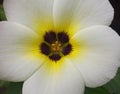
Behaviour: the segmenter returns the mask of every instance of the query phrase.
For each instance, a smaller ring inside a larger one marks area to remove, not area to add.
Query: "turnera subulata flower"
[[[116,74],[117,70],[120,65],[120,38],[118,34],[113,30],[109,26],[113,18],[114,13],[113,9],[108,0],[4,0],[4,9],[7,17],[7,21],[0,22],[0,79],[3,80],[18,82],[20,81],[24,81],[23,88],[23,94],[83,94],[85,86],[90,87],[95,87],[100,86],[106,83],[112,79]]]

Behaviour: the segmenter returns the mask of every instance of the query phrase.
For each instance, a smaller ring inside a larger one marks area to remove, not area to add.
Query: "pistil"
[[[58,41],[54,41],[56,42],[51,45],[53,51],[55,52],[59,52],[61,49],[61,45]]]

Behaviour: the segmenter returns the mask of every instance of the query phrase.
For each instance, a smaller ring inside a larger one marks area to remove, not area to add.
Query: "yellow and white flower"
[[[106,83],[112,79],[115,75],[120,64],[120,38],[118,34],[108,26],[111,22],[113,18],[114,11],[108,0],[4,0],[4,9],[7,17],[7,21],[0,22],[0,79],[3,80],[18,82],[21,81],[25,81],[23,87],[23,94],[83,94],[85,86],[91,87],[95,87],[100,86]]]

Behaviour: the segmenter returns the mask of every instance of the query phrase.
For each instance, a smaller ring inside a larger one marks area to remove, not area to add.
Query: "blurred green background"
[[[86,86],[85,93],[86,94],[120,94],[120,69],[119,69],[117,74],[115,78],[110,81],[110,82],[103,86],[96,88],[87,88]],[[22,94],[22,87],[23,83],[21,82],[17,83],[2,81],[0,81],[0,94]],[[110,1],[113,6],[115,10],[115,14],[114,19],[111,25],[112,28],[116,30],[116,33],[117,31],[120,35],[120,0],[110,0]],[[4,11],[2,4],[3,0],[0,0],[0,21],[6,20],[5,14]]]

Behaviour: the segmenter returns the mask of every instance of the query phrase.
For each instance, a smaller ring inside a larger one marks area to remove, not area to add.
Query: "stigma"
[[[61,49],[61,45],[58,41],[54,41],[56,42],[51,45],[53,51],[55,52],[59,52]]]

